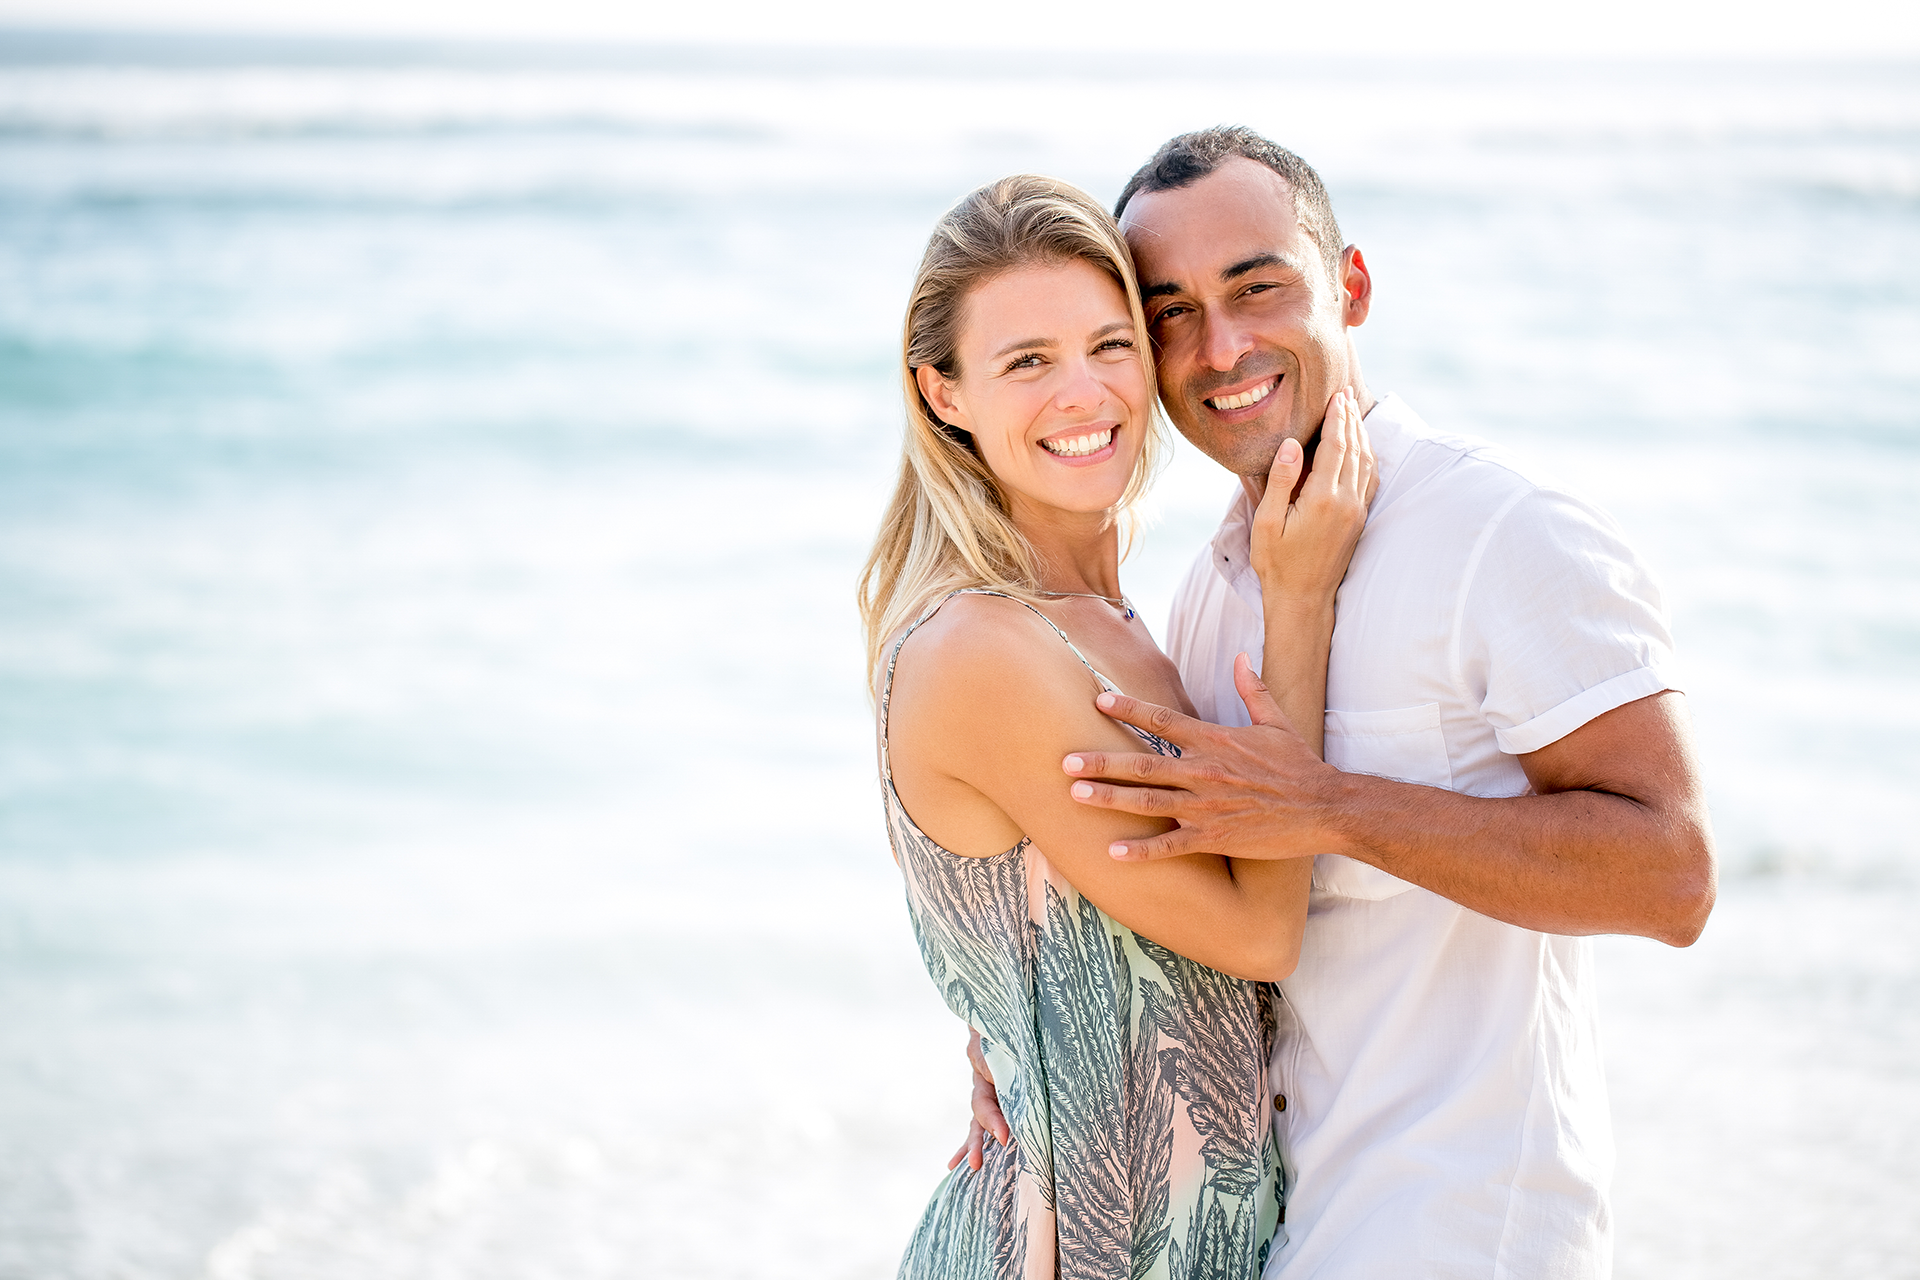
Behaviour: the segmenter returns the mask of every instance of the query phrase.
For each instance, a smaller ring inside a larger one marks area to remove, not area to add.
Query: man
[[[1349,333],[1369,315],[1371,280],[1361,251],[1343,244],[1322,182],[1300,158],[1243,128],[1217,128],[1172,139],[1127,185],[1116,208],[1137,262],[1166,410],[1189,441],[1242,478],[1242,492],[1177,594],[1168,648],[1204,723],[1124,697],[1102,695],[1102,710],[1178,742],[1181,758],[1085,752],[1063,763],[1082,802],[1178,820],[1170,834],[1114,846],[1116,858],[1164,857],[1206,850],[1244,858],[1316,857],[1301,964],[1281,988],[1272,1080],[1291,1189],[1268,1280],[1382,1280],[1401,1277],[1591,1277],[1609,1274],[1611,1143],[1587,934],[1631,932],[1684,947],[1698,937],[1714,899],[1715,871],[1708,821],[1658,589],[1609,518],[1481,443],[1435,432],[1398,398],[1370,395]],[[1260,585],[1248,562],[1250,520],[1281,440],[1313,442],[1332,392],[1353,387],[1378,457],[1380,486],[1339,598],[1328,681],[1325,763],[1313,756],[1264,697],[1250,718],[1233,684],[1234,656],[1262,652]],[[1000,1130],[989,1080],[980,1081],[975,1115]]]

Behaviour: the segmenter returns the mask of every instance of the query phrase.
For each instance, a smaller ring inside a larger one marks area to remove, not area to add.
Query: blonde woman
[[[1108,846],[1170,825],[1074,802],[1060,768],[1073,750],[1138,749],[1130,730],[1099,713],[1095,697],[1114,689],[1192,713],[1175,671],[1121,591],[1120,536],[1161,448],[1146,327],[1127,249],[1113,220],[1085,194],[1059,181],[1021,175],[970,194],[936,226],[917,276],[904,327],[907,440],[897,489],[860,583],[889,830],[926,966],[950,1008],[978,1032],[1009,1123],[1011,1142],[988,1141],[979,1169],[963,1163],[939,1186],[902,1260],[901,1277],[1256,1277],[1279,1230],[1284,1179],[1271,1119],[1266,1064],[1274,1027],[1268,985],[1293,970],[1305,916],[1311,859],[1241,863],[1214,854],[1148,862],[1114,860]],[[1335,395],[1309,477],[1298,444],[1282,446],[1252,541],[1267,616],[1263,686],[1243,657],[1236,678],[1257,722],[1283,717],[1318,750],[1334,595],[1364,520],[1373,461],[1350,393]]]

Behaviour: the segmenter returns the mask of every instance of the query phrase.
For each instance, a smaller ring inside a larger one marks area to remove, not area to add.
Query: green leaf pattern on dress
[[[926,968],[950,1009],[982,1034],[1015,1144],[988,1143],[986,1162],[977,1173],[963,1163],[939,1184],[902,1259],[900,1280],[1252,1280],[1276,1246],[1282,1186],[1266,1071],[1275,1032],[1269,985],[1236,979],[1186,959],[1116,923],[1076,891],[1028,840],[988,859],[953,855],[920,831],[899,802],[885,757],[886,716],[899,643],[890,654],[880,707],[885,799],[890,840],[904,877],[910,915]],[[1141,732],[1154,751],[1177,755],[1173,745]]]

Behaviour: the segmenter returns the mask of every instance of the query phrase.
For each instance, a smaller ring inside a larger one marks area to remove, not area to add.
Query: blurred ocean
[[[1720,909],[1697,948],[1603,941],[1623,1278],[1920,1276],[1920,447],[1920,66],[1465,65],[518,49],[24,35],[0,33],[0,1276],[10,1280],[299,1277],[885,1277],[965,1124],[962,1037],[921,972],[882,833],[851,588],[897,455],[896,324],[930,222],[971,186],[1013,170],[1056,173],[1106,198],[1165,135],[1226,119],[1258,126],[1319,165],[1377,283],[1361,354],[1374,389],[1400,391],[1435,424],[1492,436],[1567,475],[1621,518],[1669,586],[1726,864]],[[1231,491],[1224,473],[1183,447],[1126,584],[1154,621]]]

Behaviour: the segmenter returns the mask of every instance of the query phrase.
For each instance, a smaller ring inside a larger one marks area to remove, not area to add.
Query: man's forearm
[[[1495,919],[1542,932],[1575,935],[1618,933],[1642,935],[1683,947],[1698,937],[1714,898],[1713,854],[1703,809],[1696,804],[1651,804],[1623,795],[1587,789],[1505,798],[1483,798],[1362,775],[1339,774],[1329,784],[1319,823],[1341,852]]]

